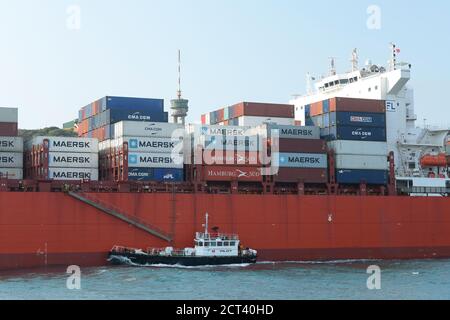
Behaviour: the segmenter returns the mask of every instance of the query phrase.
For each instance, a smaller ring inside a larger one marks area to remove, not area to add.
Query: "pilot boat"
[[[196,232],[194,241],[195,247],[178,250],[172,247],[162,248],[150,248],[145,251],[141,249],[129,248],[121,246],[114,246],[109,253],[109,261],[115,265],[121,265],[128,264],[141,266],[162,265],[169,265],[192,266],[248,264],[254,264],[257,260],[257,251],[249,248],[242,248],[238,235],[217,233],[219,232],[208,232],[208,214],[206,214],[205,232]]]

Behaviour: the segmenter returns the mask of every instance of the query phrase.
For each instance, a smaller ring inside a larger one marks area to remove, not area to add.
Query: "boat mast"
[[[206,214],[205,218],[206,216],[205,231],[205,235],[208,235],[208,221],[209,215],[207,212]]]

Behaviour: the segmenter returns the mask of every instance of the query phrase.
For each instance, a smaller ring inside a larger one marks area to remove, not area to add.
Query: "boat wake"
[[[309,265],[318,264],[322,265],[335,264],[344,264],[365,263],[372,262],[381,261],[377,259],[348,259],[346,260],[339,260],[317,261],[265,261],[257,262],[258,265],[270,265],[291,264],[300,264]]]

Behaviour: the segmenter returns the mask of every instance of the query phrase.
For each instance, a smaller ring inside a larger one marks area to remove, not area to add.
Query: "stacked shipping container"
[[[214,125],[237,126],[257,126],[268,123],[283,125],[295,125],[294,105],[276,104],[244,102],[238,104],[231,106],[203,115],[201,119],[203,125]]]
[[[23,179],[23,139],[17,136],[18,134],[18,109],[14,108],[0,108],[0,178],[15,179]]]
[[[259,149],[259,135],[248,127],[212,125],[206,125],[200,126],[190,125],[188,128],[189,138],[193,152],[193,156],[189,161],[198,165],[194,179],[198,181],[215,182],[262,182],[263,178],[261,174],[261,166],[258,155]],[[199,159],[201,163],[197,163]]]
[[[279,167],[278,173],[273,176],[273,181],[277,183],[298,183],[321,184],[327,183],[327,175],[328,162],[326,141],[320,139],[320,131],[318,127],[282,126],[266,125],[261,128],[263,128],[271,148],[272,165],[275,165]]]
[[[100,157],[101,167],[101,179],[106,180],[137,181],[176,182],[183,181],[184,177],[183,146],[184,130],[182,126],[175,124],[151,122],[140,122],[124,121],[114,124],[114,138],[101,143],[101,153]]]
[[[388,153],[386,139],[386,102],[382,100],[375,100],[344,98],[335,98],[322,101],[305,107],[305,116],[307,123],[312,123],[321,128],[321,136],[329,142],[328,147],[335,152],[336,178],[338,183],[345,184],[359,184],[363,182],[375,185],[386,185],[388,181],[388,162],[387,157]]]
[[[121,121],[135,121],[168,122],[168,113],[164,112],[164,101],[160,99],[129,98],[125,97],[113,97],[107,96],[84,107],[79,111],[78,128],[79,135],[83,137],[96,138],[100,141],[111,139],[114,135],[114,124]]]
[[[91,138],[57,137],[36,137],[27,143],[26,158],[26,166],[27,178],[34,179],[40,179],[62,181],[89,180],[94,181],[98,181],[98,140]]]

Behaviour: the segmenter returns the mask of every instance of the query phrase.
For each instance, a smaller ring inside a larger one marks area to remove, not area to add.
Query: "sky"
[[[49,126],[58,126],[77,117],[79,108],[106,95],[157,98],[164,98],[167,111],[170,106],[170,100],[176,96],[177,84],[177,50],[182,49],[182,88],[184,97],[190,100],[189,122],[199,122],[201,114],[242,101],[287,103],[293,94],[304,93],[306,89],[306,72],[318,76],[328,72],[329,57],[336,57],[338,72],[349,71],[351,50],[358,47],[361,65],[367,58],[378,64],[385,64],[390,56],[389,42],[396,42],[401,51],[399,59],[411,63],[413,67],[411,85],[415,90],[416,113],[421,122],[425,117],[428,124],[446,124],[449,113],[450,63],[449,58],[450,2],[442,0],[419,1],[415,0],[331,0],[325,1],[274,0],[0,0],[0,107],[19,107],[19,127],[28,129]]]

